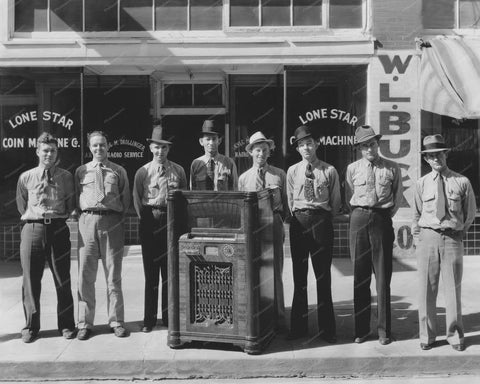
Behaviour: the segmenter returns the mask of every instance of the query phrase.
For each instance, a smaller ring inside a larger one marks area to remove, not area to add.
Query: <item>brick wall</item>
[[[421,19],[422,1],[414,0],[372,0],[372,33],[379,43],[379,48],[388,49],[415,49],[415,37],[422,36],[422,23]]]

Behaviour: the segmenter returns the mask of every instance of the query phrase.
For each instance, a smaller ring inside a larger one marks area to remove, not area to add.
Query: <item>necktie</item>
[[[103,173],[102,169],[103,165],[102,163],[98,163],[96,168],[95,177],[95,194],[96,200],[97,202],[101,202],[105,197],[104,186]]]
[[[265,188],[265,172],[263,168],[259,168],[256,175],[256,191],[259,191]]]
[[[305,175],[304,194],[305,198],[308,202],[313,200],[315,196],[314,191],[314,176],[311,163],[308,163],[306,168]]]
[[[368,165],[366,175],[366,190],[367,202],[368,206],[373,206],[377,203],[377,199],[375,185],[375,179],[374,166],[372,162],[369,162]]]
[[[214,190],[214,177],[215,165],[214,160],[215,159],[211,158],[208,163],[207,166],[207,170],[206,189],[209,190]]]
[[[47,194],[47,188],[51,182],[51,178],[50,171],[47,169],[45,169],[42,178],[42,193]]]
[[[444,186],[443,177],[439,174],[438,173],[437,180],[437,201],[436,212],[436,216],[439,220],[440,221],[445,217],[446,211],[445,207],[446,201]]]
[[[157,183],[159,190],[159,201],[163,203],[166,200],[168,188],[167,183],[166,171],[165,166],[161,164],[158,169],[158,178]]]

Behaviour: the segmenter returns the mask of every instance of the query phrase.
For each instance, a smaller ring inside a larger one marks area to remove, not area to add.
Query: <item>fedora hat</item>
[[[251,135],[249,139],[249,143],[246,146],[246,150],[249,152],[254,144],[260,143],[264,142],[268,144],[271,150],[274,149],[275,145],[274,146],[274,141],[270,139],[267,139],[263,133],[259,131]]]
[[[294,134],[295,135],[290,138],[290,141],[291,145],[295,145],[299,141],[306,138],[311,137],[313,138],[313,134],[308,126],[304,125],[302,125],[295,130]]]
[[[383,136],[379,134],[376,134],[372,127],[368,125],[363,125],[359,127],[358,127],[355,132],[356,145],[361,144],[359,143],[365,142],[373,138],[375,138],[378,140]]]
[[[200,131],[200,136],[209,135],[215,135],[220,136],[220,133],[216,131],[216,129],[215,124],[213,120],[205,120],[203,123],[201,133]]]
[[[164,132],[162,131],[164,131],[163,127],[159,124],[153,127],[152,136],[151,138],[147,138],[147,142],[151,143],[166,144],[172,145],[172,144],[170,137],[168,141],[163,138]]]
[[[421,151],[421,153],[428,153],[445,151],[449,151],[451,149],[446,146],[445,141],[442,135],[438,134],[434,134],[436,135],[432,135],[426,136],[423,140],[423,144],[424,150]]]

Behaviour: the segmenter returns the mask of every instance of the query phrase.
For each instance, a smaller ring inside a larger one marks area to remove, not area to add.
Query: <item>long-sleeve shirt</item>
[[[107,160],[103,161],[103,176],[104,192],[105,196],[100,203],[97,201],[95,188],[96,168],[99,166],[97,160],[93,160],[78,167],[75,173],[75,187],[77,199],[77,205],[82,211],[87,210],[112,210],[120,213],[124,213],[128,210],[130,203],[130,198],[129,183],[126,170],[119,165]]]
[[[370,162],[363,158],[347,166],[345,188],[346,202],[351,206],[370,206],[374,208],[390,209],[391,216],[394,216],[400,206],[403,196],[403,188],[401,178],[401,170],[397,163],[381,157],[378,157],[373,163],[373,169],[375,180],[375,193],[377,198],[375,203],[371,206],[371,202],[367,197],[367,172]]]
[[[414,195],[414,214],[412,226],[412,231],[415,237],[418,235],[421,227],[436,229],[449,229],[466,232],[474,220],[476,212],[476,207],[475,196],[470,181],[466,177],[447,168],[442,174],[446,199],[447,201],[444,218],[440,219],[436,216],[438,194],[437,191],[437,178],[441,176],[438,172],[432,171],[418,180],[416,184]]]
[[[168,160],[164,163],[165,171],[165,176],[159,177],[159,163],[154,160],[144,165],[137,170],[134,180],[133,197],[134,206],[138,216],[140,216],[142,206],[166,207],[166,199],[168,194],[168,190],[173,189],[187,189],[187,183],[185,171],[180,165],[174,162]],[[158,186],[161,177],[166,178],[166,188],[162,191]]]
[[[281,214],[284,218],[289,214],[288,203],[286,188],[286,173],[281,169],[265,163],[264,169],[265,173],[265,188],[279,188],[280,190],[279,199],[275,199],[273,209]],[[259,167],[255,165],[240,175],[238,183],[238,191],[256,191],[256,184],[258,171]]]
[[[217,154],[214,158],[215,169],[214,170],[214,191],[233,191],[237,190],[238,180],[237,168],[233,160],[221,154]],[[206,190],[207,169],[207,165],[210,160],[210,156],[204,155],[192,161],[190,172],[190,186],[191,190]]]
[[[50,182],[47,178],[44,167],[40,165],[37,167],[29,170],[21,174],[17,183],[16,201],[18,210],[20,212],[22,220],[36,220],[44,218],[66,218],[71,214],[75,207],[75,199],[73,177],[71,173],[66,170],[55,166],[49,169],[51,177]]]
[[[316,209],[320,208],[331,212],[333,217],[338,214],[341,203],[339,177],[335,168],[331,165],[318,159],[316,159],[312,164],[314,191],[314,196],[313,200],[307,200],[305,196],[305,182],[306,178],[305,173],[309,161],[303,160],[289,167],[287,174],[287,194],[289,209],[293,212],[298,209]]]

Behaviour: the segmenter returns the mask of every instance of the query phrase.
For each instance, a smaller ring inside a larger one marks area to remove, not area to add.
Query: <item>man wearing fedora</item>
[[[416,247],[417,263],[419,278],[419,330],[420,346],[422,350],[429,350],[434,346],[436,335],[436,302],[440,273],[444,286],[445,298],[447,342],[457,351],[465,350],[461,305],[461,284],[463,268],[463,246],[462,239],[475,218],[476,206],[474,193],[470,181],[465,177],[449,169],[446,161],[449,151],[442,136],[437,134],[424,137],[423,144],[425,148],[421,152],[432,170],[417,181],[414,196],[414,215],[412,227]]]
[[[350,251],[354,269],[354,291],[355,343],[363,343],[367,339],[370,333],[371,299],[370,287],[372,270],[375,275],[377,296],[377,328],[380,344],[385,345],[391,343],[391,309],[390,286],[392,271],[392,254],[394,238],[392,219],[399,207],[402,199],[401,171],[397,163],[380,157],[378,152],[380,135],[376,134],[371,126],[365,125],[357,128],[355,133],[356,147],[360,150],[362,158],[347,167],[345,184],[346,202],[351,211],[350,218]]]
[[[236,166],[233,160],[223,155],[218,153],[218,148],[221,142],[220,133],[215,130],[214,120],[205,120],[202,127],[201,136],[198,143],[203,147],[205,154],[194,160],[191,165],[190,174],[190,186],[192,190],[204,190],[227,191],[233,191],[237,189],[238,182],[238,178]]]
[[[147,139],[150,150],[153,155],[153,160],[139,168],[135,174],[133,192],[133,202],[137,214],[140,219],[139,230],[145,279],[144,308],[144,315],[142,332],[151,332],[157,323],[159,276],[161,272],[162,282],[162,321],[164,326],[168,326],[168,296],[167,253],[168,249],[167,238],[167,197],[169,189],[187,189],[187,182],[184,169],[179,165],[167,159],[172,142],[164,139],[164,130],[160,124],[156,123],[153,130],[151,139]]]
[[[318,336],[329,343],[336,343],[336,330],[331,291],[331,271],[333,236],[333,229],[332,218],[338,213],[341,203],[339,177],[337,172],[333,166],[318,159],[316,153],[319,143],[314,137],[309,127],[300,125],[295,131],[291,142],[302,157],[301,161],[288,168],[287,175],[287,192],[288,204],[292,214],[290,225],[290,239],[294,286],[294,292],[291,313],[291,328],[287,339],[295,339],[308,335],[308,310],[307,291],[308,259],[310,255],[316,279]]]
[[[266,188],[277,188],[280,192],[274,195],[274,221],[273,225],[274,237],[274,276],[275,298],[275,305],[277,317],[277,329],[280,331],[286,331],[286,324],[283,285],[282,279],[284,256],[283,252],[284,234],[284,229],[283,222],[285,218],[289,213],[286,191],[286,175],[284,171],[267,163],[272,151],[275,146],[273,140],[267,139],[262,132],[255,132],[249,139],[246,149],[252,158],[253,164],[251,168],[240,175],[238,187],[239,191],[257,191]]]

